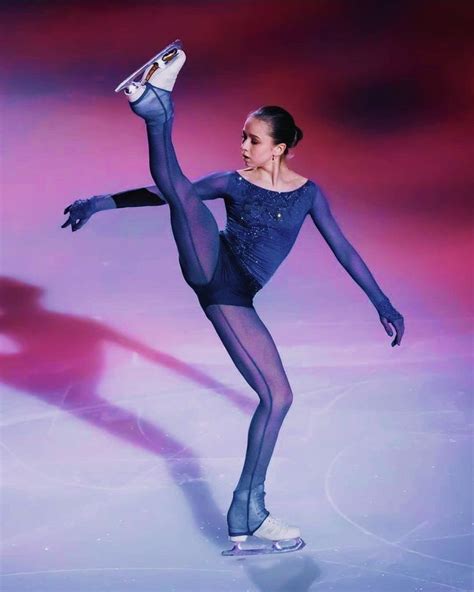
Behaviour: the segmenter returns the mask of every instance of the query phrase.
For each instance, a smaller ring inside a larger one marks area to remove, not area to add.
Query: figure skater
[[[206,316],[212,324],[237,368],[260,399],[250,424],[244,465],[227,514],[228,533],[234,547],[222,555],[236,555],[294,551],[304,547],[299,528],[287,524],[269,512],[264,504],[266,474],[282,423],[292,403],[293,394],[274,341],[253,306],[253,298],[269,280],[291,249],[305,218],[309,214],[338,260],[367,295],[379,314],[380,321],[388,335],[393,336],[392,324],[396,333],[391,346],[400,345],[404,329],[403,318],[391,304],[352,245],[347,240],[332,215],[327,198],[317,184],[289,169],[286,158],[289,149],[295,146],[303,135],[292,116],[280,106],[264,106],[248,115],[242,132],[241,150],[247,168],[209,174],[193,183],[181,172],[172,141],[174,107],[172,92],[178,74],[186,59],[181,42],[177,39],[117,87],[116,92],[124,90],[133,112],[145,121],[148,140],[150,171],[156,186],[77,200],[63,211],[70,216],[61,227],[71,226],[72,231],[80,229],[95,212],[116,207],[155,205],[169,205],[172,230],[178,251],[180,267],[185,281],[193,289]],[[215,218],[203,201],[219,198],[225,199],[227,222],[225,230],[219,231]],[[272,544],[246,550],[240,545],[252,535]]]

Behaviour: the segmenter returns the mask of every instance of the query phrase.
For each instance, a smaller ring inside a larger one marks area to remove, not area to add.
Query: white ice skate
[[[157,70],[164,70],[171,61],[180,53],[184,56],[184,52],[181,51],[183,46],[181,41],[177,39],[162,50],[128,77],[116,87],[115,92],[125,91],[126,94],[130,94],[144,86],[146,82],[150,81]],[[171,90],[175,80],[170,80],[163,85],[172,87],[165,90]],[[139,81],[135,80],[143,74]],[[160,85],[161,89],[165,87]]]
[[[290,526],[286,524],[281,520],[269,514],[259,528],[251,535],[228,536],[229,540],[235,543],[233,548],[222,552],[223,556],[234,556],[283,553],[300,550],[305,546],[305,542],[300,538],[300,530],[295,526]],[[249,536],[257,537],[266,541],[272,541],[271,548],[268,544],[258,547],[245,548],[241,545],[247,540]],[[292,545],[290,541],[294,541]],[[290,545],[286,545],[289,541]]]

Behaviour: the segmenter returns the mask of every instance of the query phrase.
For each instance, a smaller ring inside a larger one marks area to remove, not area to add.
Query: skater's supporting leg
[[[211,305],[206,308],[206,315],[212,323],[237,368],[259,396],[260,401],[250,423],[244,467],[234,494],[234,498],[228,514],[229,533],[233,535],[253,533],[270,513],[264,507],[263,490],[266,474],[282,423],[292,403],[293,395],[276,346],[268,330],[254,309],[228,305]]]

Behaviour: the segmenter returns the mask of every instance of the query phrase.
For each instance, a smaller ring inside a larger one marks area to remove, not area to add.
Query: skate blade
[[[280,541],[274,541],[271,547],[252,548],[248,549],[242,548],[240,542],[236,543],[232,549],[223,551],[220,553],[224,556],[246,556],[251,555],[274,554],[293,552],[301,549],[306,546],[306,544],[301,537],[297,537],[293,545],[287,546],[282,545]]]
[[[177,39],[162,50],[123,81],[117,86],[114,92],[118,93],[123,90],[150,66],[155,62],[161,60],[166,63],[172,60],[177,53],[177,50],[183,48],[181,40]],[[156,64],[156,68],[152,68],[147,77],[151,76],[160,65]]]

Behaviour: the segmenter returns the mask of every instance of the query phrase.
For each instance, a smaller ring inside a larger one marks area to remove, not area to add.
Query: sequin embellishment
[[[287,192],[279,192],[262,188],[248,181],[235,172],[234,178],[236,182],[231,190],[232,199],[226,204],[227,214],[227,223],[225,233],[229,246],[244,268],[263,286],[269,279],[291,248],[312,202],[313,184],[309,181],[295,190]]]

